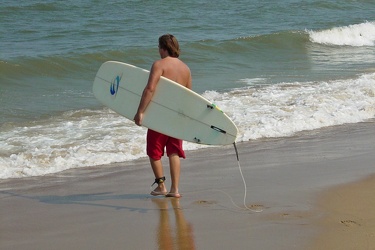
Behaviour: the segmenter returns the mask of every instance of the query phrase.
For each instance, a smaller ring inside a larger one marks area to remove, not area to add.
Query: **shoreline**
[[[68,248],[91,249],[123,249],[125,245],[130,249],[156,249],[163,246],[188,246],[192,249],[308,249],[328,227],[319,222],[328,212],[320,204],[319,197],[339,185],[348,185],[374,174],[375,150],[374,120],[367,122],[338,126],[300,133],[292,137],[269,139],[237,143],[240,165],[247,184],[246,206],[263,211],[258,213],[243,209],[244,188],[233,147],[208,148],[186,152],[187,159],[182,161],[182,167],[180,189],[183,197],[177,201],[171,198],[153,197],[149,195],[153,176],[147,159],[82,169],[74,169],[51,175],[24,179],[0,180],[0,230],[2,234],[0,244],[1,249],[64,249]],[[164,160],[167,182],[169,186],[168,168]]]

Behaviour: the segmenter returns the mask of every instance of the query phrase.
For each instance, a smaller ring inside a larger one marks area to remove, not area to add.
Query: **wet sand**
[[[375,173],[375,122],[370,122],[340,126],[302,133],[292,137],[254,141],[238,144],[240,163],[247,186],[246,209],[244,205],[244,188],[233,146],[187,151],[187,159],[182,161],[181,189],[182,199],[155,197],[148,195],[153,178],[147,158],[114,165],[71,170],[48,176],[0,181],[0,249],[171,249],[176,248],[185,249],[374,249],[374,177],[368,177]],[[361,248],[351,248],[351,243]]]
[[[353,183],[341,185],[330,189],[319,196],[317,210],[322,216],[316,221],[312,223],[320,229],[318,234],[313,241],[311,249],[375,249],[375,174],[369,177]]]

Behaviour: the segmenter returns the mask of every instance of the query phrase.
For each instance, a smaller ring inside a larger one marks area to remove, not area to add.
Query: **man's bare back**
[[[143,118],[143,114],[151,100],[161,76],[163,76],[178,83],[187,88],[191,89],[192,83],[191,73],[189,67],[183,62],[179,59],[175,57],[171,57],[168,51],[163,49],[159,49],[161,59],[154,62],[151,69],[149,77],[148,82],[143,92],[140,104],[139,105],[137,113],[134,118],[135,123],[140,126],[142,123]]]
[[[155,62],[153,66],[161,69],[162,73],[161,75],[186,87],[190,89],[191,89],[191,75],[190,70],[187,65],[180,60],[181,59],[170,57],[169,56]]]

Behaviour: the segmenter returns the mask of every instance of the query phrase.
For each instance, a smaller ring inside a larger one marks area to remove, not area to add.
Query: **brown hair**
[[[170,34],[166,34],[159,37],[159,48],[164,49],[168,51],[169,56],[178,58],[180,54],[180,50],[178,41],[177,40],[173,35]]]

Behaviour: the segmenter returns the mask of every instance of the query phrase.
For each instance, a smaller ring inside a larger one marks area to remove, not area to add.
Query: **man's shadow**
[[[190,223],[185,219],[182,208],[181,208],[179,203],[179,199],[173,198],[155,198],[151,200],[159,210],[159,222],[157,234],[157,242],[159,249],[165,250],[172,249],[187,249],[191,250],[196,249],[194,240],[193,229]],[[170,211],[173,211],[175,222],[175,230],[172,230],[172,225],[170,219]],[[169,209],[168,203],[170,203],[173,209]]]
[[[59,205],[64,204],[72,204],[90,206],[105,207],[114,209],[119,210],[126,209],[124,210],[135,211],[142,213],[146,213],[151,209],[144,208],[140,208],[117,205],[101,204],[96,202],[108,200],[118,200],[141,199],[146,199],[149,195],[135,194],[113,195],[108,192],[101,193],[83,194],[79,194],[60,196],[56,195],[36,196],[26,195],[5,191],[1,191],[0,193],[16,197],[34,200],[44,203],[49,204],[55,204]]]

